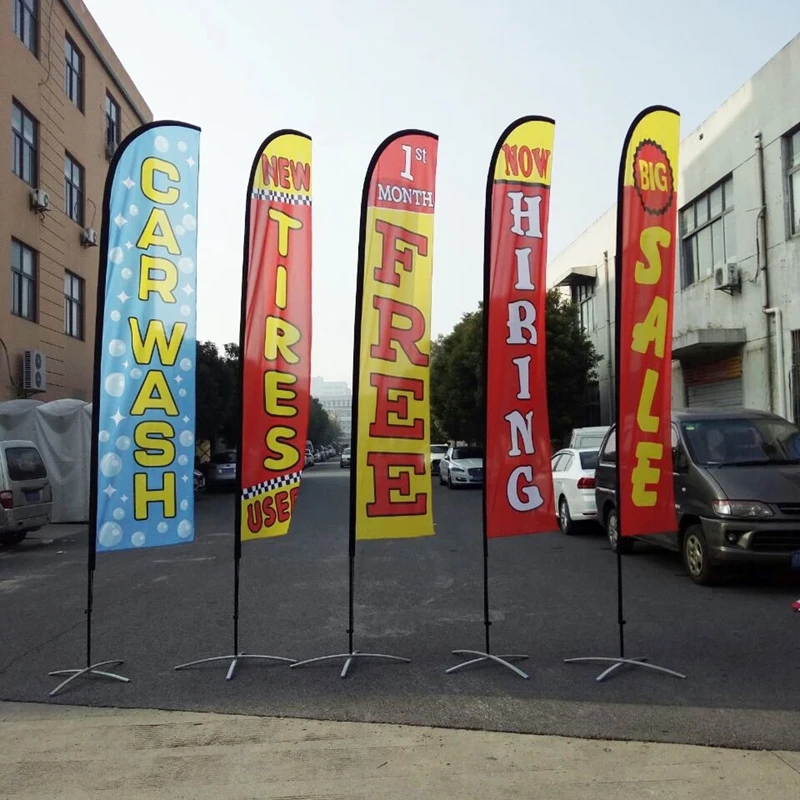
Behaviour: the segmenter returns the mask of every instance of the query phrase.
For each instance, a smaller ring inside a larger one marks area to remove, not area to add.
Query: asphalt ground
[[[489,543],[493,652],[527,652],[528,682],[501,667],[482,665],[448,676],[443,671],[458,662],[451,649],[483,647],[480,491],[451,491],[434,484],[435,537],[358,543],[355,617],[356,649],[410,657],[410,665],[368,660],[355,665],[347,679],[340,679],[341,660],[297,669],[244,662],[231,682],[225,682],[226,665],[215,664],[177,673],[171,667],[185,661],[232,652],[233,495],[200,496],[197,503],[197,538],[193,544],[100,555],[95,584],[94,660],[125,658],[119,671],[131,678],[130,684],[83,678],[51,701],[46,695],[59,680],[46,675],[51,670],[83,666],[85,647],[86,529],[49,527],[0,554],[0,699],[85,705],[154,708],[434,726],[800,751],[800,618],[790,607],[800,594],[800,580],[788,573],[746,574],[710,590],[692,585],[675,555],[645,546],[624,561],[628,653],[688,674],[685,681],[643,670],[627,670],[598,685],[596,665],[564,665],[566,656],[617,654],[615,560],[601,534],[591,530],[570,538],[557,533],[495,540]],[[347,571],[348,471],[328,462],[305,475],[289,536],[243,544],[240,645],[244,651],[302,659],[347,650]]]

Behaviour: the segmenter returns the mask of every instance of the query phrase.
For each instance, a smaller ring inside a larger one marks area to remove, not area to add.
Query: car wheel
[[[452,490],[455,488],[454,484],[453,484],[451,475],[448,471],[447,483],[447,487]]]
[[[711,585],[717,582],[719,578],[719,570],[711,563],[709,552],[704,533],[700,524],[688,526],[684,534],[682,544],[682,553],[684,565],[692,581],[700,585]]]
[[[562,497],[559,503],[559,525],[561,532],[567,535],[572,535],[575,531],[575,526],[571,517],[568,503],[566,499]]]
[[[25,530],[23,531],[11,531],[0,534],[0,543],[7,545],[16,545],[23,541],[29,531]]]
[[[634,541],[632,538],[620,537],[618,530],[619,526],[618,521],[618,517],[616,509],[611,509],[608,514],[606,520],[606,534],[611,550],[615,553],[619,550],[619,554],[629,554],[633,551],[634,545]]]

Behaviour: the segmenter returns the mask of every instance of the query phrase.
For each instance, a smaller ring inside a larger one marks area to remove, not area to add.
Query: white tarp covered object
[[[89,517],[89,499],[91,452],[91,421],[92,405],[80,400],[64,399],[45,403],[29,399],[0,402],[0,440],[21,439],[33,441],[40,451],[48,471],[53,497],[52,522],[87,522]]]

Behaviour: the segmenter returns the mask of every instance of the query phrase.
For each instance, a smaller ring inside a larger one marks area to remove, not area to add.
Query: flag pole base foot
[[[594,679],[599,683],[614,674],[624,666],[631,667],[639,667],[648,669],[670,675],[679,679],[686,679],[686,675],[655,664],[649,663],[647,657],[628,658],[616,657],[579,657],[564,659],[564,663],[607,663],[611,665]]]
[[[179,665],[173,668],[176,671],[207,663],[213,663],[223,661],[231,661],[226,677],[227,682],[232,679],[240,661],[249,660],[264,660],[285,663],[292,665],[296,663],[295,659],[269,655],[251,654],[241,652],[237,654],[206,658],[197,660]]]
[[[49,676],[70,676],[47,694],[51,697],[56,695],[75,679],[85,675],[93,675],[125,683],[129,683],[130,679],[112,672],[101,670],[100,667],[116,667],[124,663],[124,660],[110,660],[94,664],[83,668],[53,671],[48,673]]]
[[[507,668],[524,679],[529,680],[529,675],[509,662],[518,661],[529,659],[529,655],[519,654],[512,654],[496,655],[482,651],[466,650],[456,650],[452,651],[454,655],[475,656],[475,657],[445,670],[445,674],[451,674],[469,666],[487,661],[492,662]]]
[[[376,658],[405,663],[410,663],[411,659],[394,655],[371,653],[365,653],[357,651],[348,653],[329,655],[309,659],[292,664],[290,669],[294,669],[309,664],[339,659],[345,659],[345,661],[340,677],[346,678],[353,662],[359,659],[372,658]]]

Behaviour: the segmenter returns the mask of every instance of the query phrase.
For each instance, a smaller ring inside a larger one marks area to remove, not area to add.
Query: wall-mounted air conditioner
[[[737,264],[728,262],[723,266],[716,267],[714,271],[714,286],[715,290],[725,291],[732,294],[733,292],[741,290],[741,279],[739,269]]]
[[[98,234],[94,229],[87,227],[81,231],[80,239],[82,246],[89,247],[98,246]]]
[[[30,208],[36,212],[45,212],[49,210],[50,206],[50,200],[49,195],[46,191],[37,188],[30,191]]]
[[[23,389],[30,392],[45,392],[47,388],[47,374],[46,357],[41,351],[35,350],[26,350],[23,354]]]

